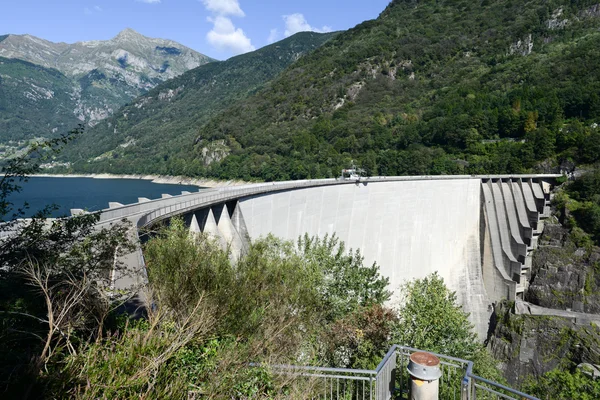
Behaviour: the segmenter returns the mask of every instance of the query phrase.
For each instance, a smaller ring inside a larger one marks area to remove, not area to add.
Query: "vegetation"
[[[600,395],[600,381],[589,376],[590,371],[586,374],[578,369],[573,372],[567,370],[555,369],[543,375],[541,379],[535,381],[531,380],[525,384],[525,390],[530,394],[544,400],[556,399],[559,400],[588,400],[597,399]]]
[[[297,60],[280,74],[275,71],[258,84],[227,93],[227,101],[215,103],[206,114],[195,93],[188,98],[185,89],[177,94],[178,103],[152,101],[153,106],[142,112],[129,106],[111,125],[117,125],[117,139],[102,138],[103,159],[93,160],[98,155],[83,151],[84,159],[71,155],[75,171],[146,172],[208,176],[224,179],[271,180],[333,177],[353,160],[374,175],[522,173],[532,171],[551,171],[596,162],[600,153],[600,104],[598,76],[599,20],[593,1],[535,0],[523,1],[503,0],[478,2],[393,0],[377,20],[367,21],[337,36],[315,51]],[[123,151],[116,146],[128,142],[128,137],[145,144],[140,147],[147,151],[155,145],[165,151],[151,150],[152,163],[145,157],[134,158],[135,149]],[[136,116],[156,113],[161,119],[144,124]],[[156,132],[150,125],[160,126],[160,134],[145,138],[145,129]],[[189,119],[186,108],[202,114],[202,118]],[[138,106],[151,99],[146,97],[134,102]],[[163,133],[174,139],[165,142]],[[134,123],[125,122],[131,114]]]
[[[380,276],[376,265],[363,267],[360,253],[346,254],[344,246],[336,237],[315,238],[301,237],[296,245],[271,236],[253,243],[247,253],[233,266],[227,252],[222,250],[210,237],[201,234],[190,239],[188,231],[180,220],[175,220],[161,237],[150,240],[145,251],[150,280],[163,304],[175,310],[187,309],[201,297],[214,304],[216,324],[215,329],[219,336],[267,339],[274,342],[280,339],[293,342],[286,344],[288,362],[296,356],[294,349],[304,348],[306,337],[316,337],[322,327],[363,309],[382,304],[390,295],[386,288],[388,280]],[[278,335],[273,335],[271,329],[282,330]]]
[[[590,248],[592,244],[600,245],[600,166],[597,165],[582,175],[582,176],[566,186],[555,198],[554,203],[559,210],[560,216],[565,224],[572,229],[572,235],[576,241],[578,246],[583,247]]]
[[[74,126],[79,122],[73,112],[76,107],[75,101],[71,98],[72,86],[71,80],[57,70],[45,68],[25,61],[0,57],[0,130],[2,134],[0,138],[3,144],[11,144],[10,141],[14,141],[13,146],[16,147],[17,142],[41,136],[50,137],[56,137],[67,131],[69,127]],[[51,132],[55,127],[59,133]]]
[[[597,161],[598,129],[590,127],[598,117],[597,63],[591,60],[599,47],[598,20],[584,12],[592,2],[506,1],[473,3],[393,1],[377,20],[366,22],[342,34],[314,53],[300,60],[275,80],[267,89],[214,119],[200,131],[199,141],[226,140],[233,153],[228,158],[200,172],[219,177],[278,179],[333,176],[353,158],[373,174],[519,173],[542,168],[539,164],[547,160],[550,167],[567,160],[587,163]],[[519,47],[530,35],[533,45],[531,55]],[[570,21],[561,29],[550,28],[549,20]]]
[[[468,322],[466,314],[457,306],[455,294],[447,289],[441,277],[435,273],[431,277],[406,283],[403,290],[408,297],[402,301],[399,311],[401,317],[399,324],[397,342],[406,344],[412,347],[429,349],[434,352],[447,354],[463,358],[472,358],[477,348],[475,337],[472,327]]]
[[[195,161],[185,156],[197,136],[197,129],[217,113],[254,93],[302,55],[315,49],[336,35],[336,33],[322,34],[304,31],[271,45],[221,62],[214,62],[200,66],[160,85],[122,108],[106,120],[101,122],[65,152],[65,156],[72,161],[92,160],[92,163],[82,162],[77,165],[78,170],[92,172],[102,170],[114,172],[176,174],[193,175],[204,164],[199,160]],[[229,152],[217,143],[206,149],[207,157],[219,159]]]
[[[599,153],[592,150],[598,146],[598,130],[589,126],[599,117],[596,86],[597,64],[592,59],[598,48],[597,19],[585,17],[586,2],[499,1],[478,3],[393,1],[376,21],[368,21],[340,35],[319,50],[299,61],[277,78],[267,89],[214,119],[200,131],[199,141],[226,140],[233,152],[228,158],[200,172],[219,177],[278,179],[333,176],[353,158],[373,174],[515,173],[529,171],[546,159],[554,166],[566,158],[578,162],[595,162]],[[532,34],[533,50],[531,54],[509,54],[519,41],[525,40]],[[568,25],[561,29],[549,29],[548,23],[561,8],[560,20],[569,19]]]
[[[98,214],[90,214],[68,219],[47,220],[47,216],[52,207],[39,211],[31,220],[12,220],[22,214],[23,209],[14,209],[10,201],[10,194],[20,189],[19,184],[26,176],[39,170],[40,164],[81,132],[81,128],[57,139],[37,144],[24,155],[8,160],[2,168],[3,176],[0,180],[0,210],[2,222],[0,229],[3,235],[0,251],[0,335],[3,344],[0,350],[0,385],[4,396],[26,398],[39,390],[55,359],[65,354],[76,354],[80,345],[102,335],[102,327],[115,302],[110,299],[111,271],[120,270],[120,264],[114,260],[131,249],[125,224],[97,230]]]
[[[457,302],[455,293],[449,290],[445,285],[443,280],[436,272],[427,277],[408,282],[400,289],[404,297],[400,302],[400,306],[398,310],[398,320],[393,331],[393,342],[415,348],[424,349],[432,352],[475,361],[475,373],[497,381],[503,380],[496,363],[483,345],[478,341],[473,329],[473,325],[468,321],[468,316]]]

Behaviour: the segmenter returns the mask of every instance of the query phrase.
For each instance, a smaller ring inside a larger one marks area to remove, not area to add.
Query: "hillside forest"
[[[288,66],[285,70],[245,98],[211,110],[210,118],[198,122],[174,113],[158,130],[148,130],[155,146],[162,137],[174,138],[149,151],[149,145],[136,149],[134,130],[126,122],[134,113],[116,113],[112,124],[121,143],[94,153],[77,145],[67,158],[73,163],[67,170],[82,172],[146,173],[211,177],[223,179],[274,180],[334,177],[353,160],[371,175],[482,174],[570,171],[577,165],[596,163],[600,154],[599,52],[600,11],[593,1],[426,1],[395,0],[375,20],[367,21],[334,37]],[[192,107],[199,100],[187,100],[184,92],[173,98],[171,103]],[[137,156],[145,149],[153,154],[151,161]],[[187,132],[183,141],[176,137],[184,125]]]

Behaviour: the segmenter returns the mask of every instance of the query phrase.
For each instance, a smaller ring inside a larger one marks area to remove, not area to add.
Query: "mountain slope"
[[[20,86],[3,86],[4,102],[8,105],[0,116],[5,121],[0,139],[16,138],[21,139],[33,136],[50,136],[54,128],[65,126],[72,127],[76,121],[85,121],[91,126],[110,115],[119,107],[162,82],[177,76],[186,71],[214,60],[170,40],[148,38],[130,29],[126,29],[109,41],[78,42],[74,44],[54,43],[28,35],[5,35],[0,38],[0,58],[25,61],[16,72],[14,62],[0,63],[0,74],[6,82],[20,79]],[[69,99],[67,100],[55,98],[52,104],[61,101],[53,113],[49,113],[48,102],[32,100],[26,93],[38,90],[37,87]],[[36,71],[47,71],[51,69],[61,73],[60,83],[40,77],[44,85],[36,84]],[[34,117],[17,126],[7,124],[26,108]],[[65,88],[64,77],[72,82]],[[29,81],[35,86],[25,87]],[[11,102],[6,102],[10,96]]]
[[[131,29],[127,28],[111,39],[106,41],[97,41],[79,42],[72,44],[50,42],[30,35],[9,35],[0,43],[0,56],[28,61],[49,68],[55,68],[70,77],[81,76],[98,69],[113,72],[115,76],[120,75],[132,85],[136,84],[139,89],[149,89],[140,78],[141,74],[146,75],[148,80],[156,79],[163,81],[174,77],[190,69],[214,60],[180,44],[171,40],[150,38],[144,36]]]
[[[59,131],[64,132],[75,126],[79,122],[73,112],[76,107],[76,102],[72,96],[73,88],[72,81],[57,70],[47,68],[24,61],[0,57],[0,141],[4,143],[12,141],[16,142],[28,138],[49,136]],[[10,143],[17,148],[17,143]]]
[[[234,57],[226,61],[212,63],[198,67],[160,85],[121,109],[113,116],[87,132],[65,152],[65,157],[73,161],[82,160],[76,167],[78,171],[97,171],[129,173],[159,173],[190,172],[204,166],[181,163],[186,156],[181,151],[191,149],[198,130],[211,117],[237,101],[245,98],[274,77],[304,54],[314,50],[336,35],[303,32],[253,52]],[[213,142],[211,146],[202,147],[207,159],[219,159],[224,156],[220,142]]]
[[[375,20],[365,22],[335,38],[315,52],[295,63],[265,89],[216,117],[200,131],[194,157],[207,164],[203,149],[211,142],[223,143],[231,152],[228,157],[195,172],[222,178],[244,178],[279,179],[335,176],[354,159],[373,174],[511,173],[548,168],[565,160],[592,162],[599,158],[588,149],[600,144],[596,122],[600,122],[600,53],[600,6],[591,1],[487,0],[481,2],[396,0]]]

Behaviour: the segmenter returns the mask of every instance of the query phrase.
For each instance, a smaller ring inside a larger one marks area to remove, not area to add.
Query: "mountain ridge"
[[[597,161],[585,143],[596,143],[600,109],[597,54],[600,43],[598,6],[595,1],[486,1],[475,4],[452,1],[409,1],[395,0],[374,20],[364,22],[338,36],[319,49],[300,60],[271,82],[268,88],[215,117],[199,131],[197,142],[219,141],[232,150],[228,157],[199,170],[197,174],[226,179],[254,179],[277,180],[332,177],[355,161],[372,174],[397,175],[516,173],[559,171],[563,162],[570,160],[580,163]],[[202,147],[196,146],[194,157],[203,160]]]
[[[179,153],[193,143],[198,129],[210,116],[255,92],[301,56],[319,47],[338,33],[323,34],[311,32],[303,32],[252,52],[236,56],[224,61],[210,63],[189,71],[158,86],[121,109],[114,115],[93,128],[66,150],[64,156],[72,161],[84,158],[83,168],[105,165],[123,169],[128,165],[132,170],[143,174],[149,168],[155,168],[156,173],[171,174],[175,163],[185,155]],[[204,150],[208,158],[217,159],[223,156],[219,143],[213,143]],[[148,165],[137,165],[135,159],[145,159]]]
[[[22,64],[3,62],[0,66],[0,77],[4,81],[3,90],[5,97],[10,96],[11,102],[5,102],[5,107],[0,110],[0,141],[5,143],[10,140],[25,141],[34,137],[50,137],[59,131],[63,132],[81,123],[93,126],[110,115],[116,109],[161,83],[197,66],[214,61],[210,58],[171,40],[149,38],[130,29],[125,29],[111,39],[103,41],[76,42],[72,44],[56,43],[30,35],[4,35],[0,45],[0,57],[4,60],[21,60]],[[56,81],[47,78],[53,74],[46,74],[42,80],[36,79],[37,66],[55,70],[72,82],[69,87],[65,87],[63,78],[55,75]],[[34,92],[68,93],[59,100],[64,104],[48,104],[60,101],[53,96],[37,96]],[[48,113],[61,109],[60,118]],[[27,109],[31,117],[22,116],[22,109]]]
[[[159,57],[151,57],[151,50],[158,50],[155,48],[175,48],[179,51],[178,56],[182,56],[186,59],[179,62],[176,69],[169,72],[162,80],[166,80],[178,75],[184,71],[214,60],[172,40],[147,37],[127,27],[109,40],[80,41],[72,44],[53,42],[27,34],[21,35],[8,34],[0,44],[0,57],[21,59],[50,68],[55,68],[68,76],[72,77],[87,73],[98,68],[106,68],[110,65],[123,66],[118,60],[129,55],[124,53],[130,53],[134,57],[140,58],[139,51],[144,51],[146,57],[150,59],[145,63],[135,62],[129,64],[154,77],[151,73],[160,69],[164,61]],[[45,52],[39,52],[38,47],[44,48]]]

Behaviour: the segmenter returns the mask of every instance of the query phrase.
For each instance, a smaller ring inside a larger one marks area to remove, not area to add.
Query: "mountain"
[[[25,61],[0,57],[0,143],[6,144],[11,141],[18,141],[25,138],[32,139],[37,137],[50,136],[60,130],[64,131],[76,125],[78,121],[73,113],[76,106],[71,94],[73,90],[73,82],[57,70],[45,68]]]
[[[146,92],[161,83],[198,66],[214,60],[173,41],[146,37],[130,29],[125,29],[112,39],[105,41],[80,42],[72,44],[50,42],[30,35],[0,35],[0,105],[0,141],[19,140],[35,137],[47,137],[58,131],[64,131],[83,121],[92,126],[132,99]]]
[[[127,27],[112,39],[105,41],[97,41],[79,42],[72,44],[50,42],[30,35],[7,35],[0,43],[0,57],[19,59],[49,68],[57,69],[68,77],[80,77],[96,70],[108,73],[110,77],[124,79],[130,86],[143,90],[153,87],[151,82],[161,82],[179,75],[188,70],[214,60],[180,44],[171,40],[148,38]]]
[[[84,135],[65,150],[64,157],[72,161],[82,160],[74,167],[79,171],[105,171],[127,173],[161,173],[166,174],[203,168],[203,165],[183,164],[184,159],[190,160],[191,155],[185,153],[191,149],[200,127],[208,121],[212,116],[252,94],[284,70],[287,66],[300,59],[304,54],[314,51],[338,33],[321,34],[312,32],[302,32],[256,51],[231,58],[222,62],[214,62],[201,66],[159,85],[121,109],[112,116],[88,131]],[[227,155],[221,142],[215,141],[202,149],[207,159],[218,160]]]
[[[353,160],[372,174],[450,174],[515,173],[531,171],[556,171],[566,163],[593,163],[600,158],[600,79],[600,6],[593,1],[539,0],[520,1],[508,0],[458,1],[394,0],[376,20],[367,21],[337,36],[316,51],[298,60],[264,88],[215,117],[199,131],[191,158],[180,165],[196,167],[173,171],[230,179],[297,179],[335,176]],[[217,160],[204,150],[217,143],[227,157]]]

